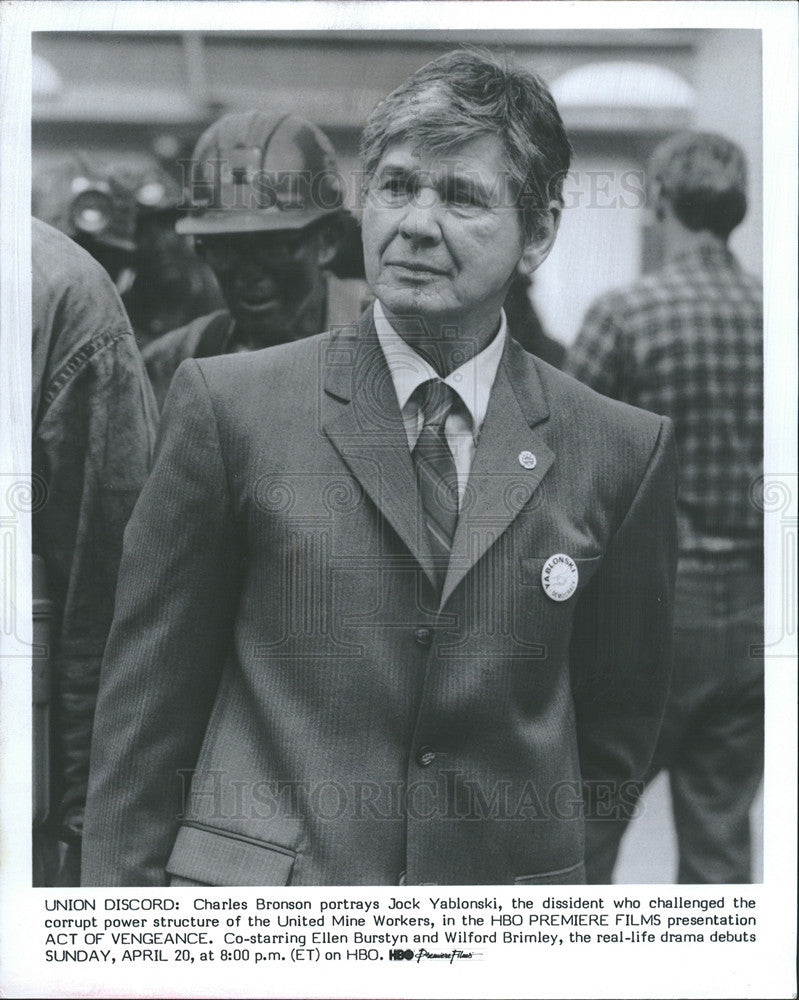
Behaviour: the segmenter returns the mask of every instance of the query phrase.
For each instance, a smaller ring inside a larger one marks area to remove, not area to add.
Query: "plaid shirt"
[[[700,557],[709,553],[754,553],[762,547],[762,514],[750,495],[762,470],[763,440],[763,342],[762,290],[759,281],[742,271],[732,254],[722,247],[704,245],[679,255],[658,272],[644,277],[628,288],[604,295],[591,307],[566,361],[565,370],[601,393],[673,419],[681,468],[678,507],[680,555]]]

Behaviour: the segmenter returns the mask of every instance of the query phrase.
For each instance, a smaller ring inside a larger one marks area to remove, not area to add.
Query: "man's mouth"
[[[395,267],[408,272],[421,275],[444,275],[448,272],[445,269],[421,262],[413,261],[389,260],[386,265]]]
[[[242,284],[235,292],[235,297],[242,308],[249,311],[258,311],[274,309],[279,305],[278,289],[273,281],[259,281],[261,282]]]
[[[252,313],[270,312],[276,310],[279,306],[279,299],[274,296],[238,296],[237,301],[238,309],[243,312]]]

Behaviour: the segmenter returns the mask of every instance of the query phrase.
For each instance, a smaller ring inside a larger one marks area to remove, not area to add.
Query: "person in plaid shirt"
[[[763,425],[763,323],[761,282],[742,270],[726,242],[746,213],[746,164],[740,148],[719,135],[691,132],[670,137],[655,150],[649,168],[649,198],[664,237],[667,264],[629,287],[606,294],[590,307],[564,369],[601,393],[673,419],[680,465],[678,508],[679,565],[675,606],[674,675],[662,730],[648,777],[668,769],[679,848],[679,883],[743,883],[751,880],[749,811],[763,774],[763,513],[753,499],[762,471]],[[609,883],[625,823],[622,819],[592,828],[587,853],[590,880]]]

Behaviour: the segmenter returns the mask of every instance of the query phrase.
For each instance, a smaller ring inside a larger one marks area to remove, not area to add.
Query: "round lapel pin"
[[[547,596],[554,601],[561,602],[571,597],[577,588],[579,577],[577,565],[571,557],[563,553],[558,553],[550,556],[546,561],[543,567],[541,577],[542,585]]]
[[[537,464],[536,456],[530,450],[523,450],[518,457],[519,463],[526,469],[531,470],[535,468]]]

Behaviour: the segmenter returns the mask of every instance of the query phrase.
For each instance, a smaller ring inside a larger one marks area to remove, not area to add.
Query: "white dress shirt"
[[[452,454],[458,477],[459,497],[462,501],[471,468],[478,439],[487,410],[491,392],[503,351],[507,334],[506,314],[502,310],[499,331],[486,348],[449,374],[443,381],[457,393],[466,408],[456,407],[448,415],[445,425],[445,435]],[[410,450],[414,448],[422,429],[424,417],[416,397],[411,398],[416,388],[430,379],[440,377],[433,367],[396,332],[387,319],[379,301],[375,301],[373,315],[378,338],[389,368],[404,424]]]

